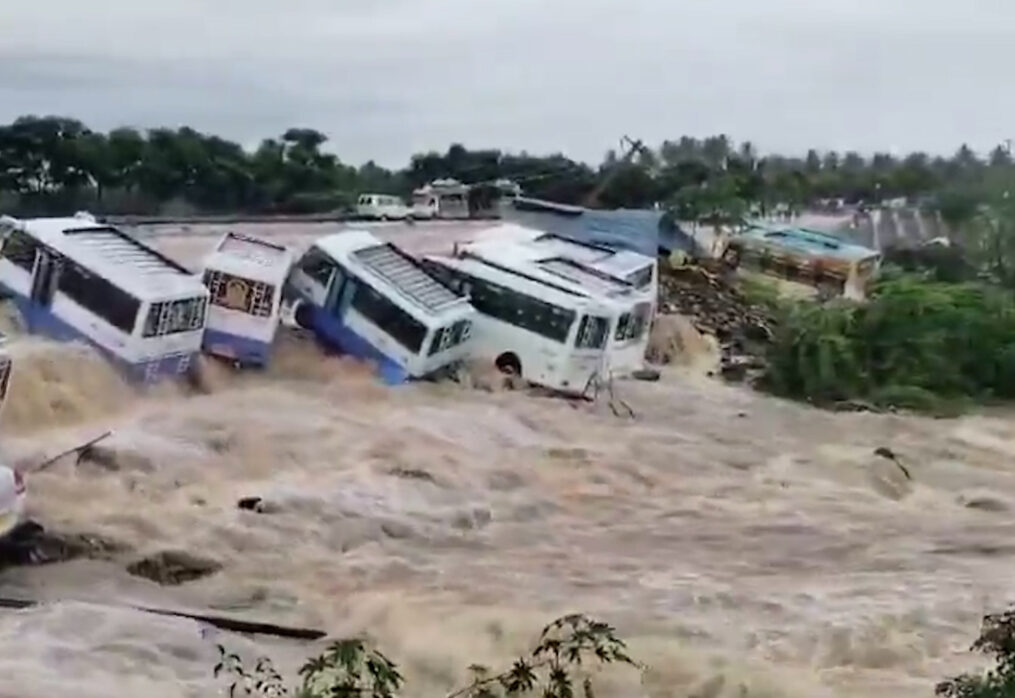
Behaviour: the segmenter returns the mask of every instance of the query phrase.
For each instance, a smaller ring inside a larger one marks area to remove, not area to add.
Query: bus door
[[[337,318],[343,318],[348,308],[356,285],[355,279],[351,277],[341,265],[335,265],[331,285],[328,292],[326,307],[329,313]]]
[[[56,288],[60,270],[62,266],[62,259],[42,247],[36,249],[36,256],[33,270],[31,294],[31,301],[45,307],[51,306]]]

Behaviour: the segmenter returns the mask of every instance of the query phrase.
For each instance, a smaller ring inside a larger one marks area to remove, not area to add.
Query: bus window
[[[69,260],[65,260],[58,281],[58,290],[78,305],[102,318],[110,324],[128,334],[133,332],[140,305],[138,300],[103,278],[93,274]]]
[[[39,246],[34,239],[20,231],[14,230],[9,236],[3,246],[2,256],[10,261],[15,265],[31,273],[34,266],[36,250]]]
[[[622,341],[641,338],[647,329],[650,312],[650,306],[646,303],[637,305],[633,313],[625,313],[620,316],[614,336],[614,341]]]
[[[586,315],[582,317],[575,343],[576,348],[589,349],[599,349],[604,347],[607,336],[609,323],[608,318],[596,316]]]
[[[481,313],[561,343],[566,341],[575,317],[575,313],[546,302],[487,281],[473,277],[468,277],[468,284],[471,288],[471,303]]]
[[[628,333],[633,322],[633,318],[631,313],[624,313],[619,317],[614,337],[615,341],[622,341],[628,339]]]
[[[443,327],[438,329],[435,333],[431,341],[428,354],[431,355],[444,351],[460,344],[466,340],[471,335],[471,322],[468,320],[461,320],[448,327]]]
[[[396,305],[364,283],[358,282],[351,301],[351,307],[361,314],[407,349],[414,353],[419,352],[427,332],[426,327]]]

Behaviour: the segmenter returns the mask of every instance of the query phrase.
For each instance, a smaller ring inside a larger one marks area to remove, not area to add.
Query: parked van
[[[412,209],[398,196],[378,194],[363,194],[358,199],[356,212],[359,217],[376,220],[404,220],[412,216]]]

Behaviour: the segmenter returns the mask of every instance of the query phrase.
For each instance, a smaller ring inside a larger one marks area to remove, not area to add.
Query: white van
[[[404,220],[410,217],[413,210],[398,196],[379,194],[363,194],[358,198],[356,212],[359,217],[376,220]]]

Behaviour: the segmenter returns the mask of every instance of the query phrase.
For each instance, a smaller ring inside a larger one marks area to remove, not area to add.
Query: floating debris
[[[132,575],[146,578],[161,585],[173,586],[196,580],[214,574],[222,569],[222,565],[216,561],[200,557],[184,551],[163,551],[151,556],[146,557],[128,565],[127,570]]]

